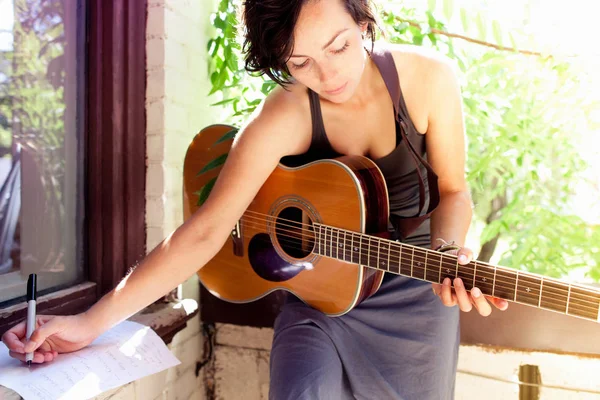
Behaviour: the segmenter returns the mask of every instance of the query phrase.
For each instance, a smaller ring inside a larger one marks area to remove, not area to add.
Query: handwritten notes
[[[47,364],[36,364],[28,368],[25,364],[8,356],[8,350],[4,344],[0,343],[0,384],[17,392],[25,399],[50,400],[89,399],[103,392],[174,366],[180,363],[154,331],[147,327],[134,322],[124,321],[99,337],[91,344],[85,348],[71,354],[60,354],[57,359]]]

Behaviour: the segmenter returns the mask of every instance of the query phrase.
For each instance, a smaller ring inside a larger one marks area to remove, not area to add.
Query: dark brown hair
[[[268,75],[275,82],[283,86],[290,83],[290,73],[286,64],[294,47],[293,38],[293,31],[303,5],[312,0],[244,0],[240,9],[239,18],[242,23],[241,28],[243,39],[243,45],[242,49],[245,54],[245,68],[248,72]],[[343,2],[347,11],[357,24],[367,23],[366,37],[371,39],[372,45],[375,39],[377,24],[374,12],[369,0],[338,0]]]

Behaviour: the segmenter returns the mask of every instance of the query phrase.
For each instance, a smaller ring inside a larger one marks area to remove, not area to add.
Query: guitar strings
[[[402,247],[412,248],[415,255],[426,258],[430,253],[434,256],[440,256],[442,264],[445,261],[451,263],[451,267],[456,268],[457,258],[455,255],[445,254],[429,250],[423,249],[419,247],[406,244],[399,242],[392,242],[392,244],[398,244],[401,248],[397,256],[402,256]],[[558,290],[568,291],[568,286],[572,288],[593,292],[591,288],[575,284],[564,283],[557,280],[554,284],[559,286],[561,285],[567,287],[567,289],[557,288],[553,289]],[[259,217],[248,216],[248,217],[260,220],[262,222],[271,219],[278,219],[269,215],[248,210],[255,214],[262,215]],[[533,279],[539,279],[537,275],[522,271],[518,271],[518,277],[521,277]],[[308,231],[312,236],[316,240],[312,229],[300,229],[295,226],[283,224],[276,224],[282,226],[289,226],[295,229],[304,232]],[[478,264],[481,267],[492,268],[496,269],[496,267],[487,264],[476,260],[471,261],[476,265],[472,268],[476,268]],[[288,221],[298,225],[302,225],[312,227],[311,225],[290,220],[282,219],[278,220]],[[486,272],[483,268],[478,271],[492,275],[492,272]],[[587,294],[577,294],[579,295],[591,297],[596,301],[596,298]],[[382,239],[374,236],[370,236],[376,241]],[[347,231],[345,229],[333,227],[339,231]],[[462,267],[469,266],[468,264],[466,265],[459,265]],[[325,234],[326,239],[330,235]],[[505,271],[510,274],[514,272]],[[347,232],[354,234],[354,232],[348,231]],[[449,267],[446,263],[445,268]],[[371,248],[371,243],[369,243],[369,247]],[[518,280],[516,284],[518,289]],[[266,215],[267,218],[261,217]],[[500,272],[505,272],[501,270]]]
[[[260,217],[246,216],[252,218],[257,219],[261,222],[284,221],[292,223],[296,225],[282,224],[276,224],[278,225],[291,227],[298,230],[297,225],[307,226],[307,227],[312,228],[312,225],[287,219],[275,217],[267,214],[257,212],[250,210],[245,211],[258,215]],[[429,250],[416,246],[400,242],[396,242],[392,241],[392,245],[397,245],[401,247],[412,248],[420,253],[420,256],[432,253],[436,256],[441,255],[442,258],[450,258],[451,265],[455,265],[454,261],[455,255],[436,252],[435,250]],[[558,281],[554,284],[560,285],[564,285],[583,290],[594,291],[594,290],[588,287],[574,283],[567,283]],[[339,231],[344,231],[353,234],[370,236],[371,240],[379,241],[385,238],[380,238],[375,236],[358,232],[349,231],[343,228],[331,227]],[[537,279],[543,276],[519,270],[518,272],[519,276],[533,279]],[[474,260],[471,261],[483,267],[496,269],[496,267],[480,261]],[[304,232],[314,235],[314,229],[301,229]],[[316,235],[312,238],[316,241]],[[325,229],[329,228],[324,226]]]
[[[500,284],[505,283],[511,285],[511,282],[502,279],[498,279],[502,277],[496,276],[496,284],[493,284],[495,288],[499,289],[499,291],[503,289],[515,291],[514,286],[506,286]],[[423,270],[423,279],[428,280],[426,279],[428,271],[433,271],[433,274],[439,274],[439,270],[437,268],[415,267],[419,270]],[[565,306],[567,303],[571,309],[573,305],[574,307],[579,305],[575,303],[569,303],[567,300],[566,302],[558,298],[551,296],[544,292],[545,296],[544,301],[546,298],[551,299],[551,298],[560,302],[561,306],[564,302]],[[526,293],[528,294],[519,293],[520,289],[517,283],[516,295],[521,294],[521,296],[527,296],[540,297],[534,293]],[[289,247],[291,248],[298,249],[302,249],[301,246],[297,246],[297,241],[287,240],[286,238],[285,242],[292,244],[294,245]],[[471,274],[467,273],[463,273],[462,276],[475,278],[477,276],[477,273]],[[576,301],[581,301],[593,304],[596,304],[596,301],[590,301],[583,299],[573,299]],[[298,238],[298,236],[288,235],[278,235],[278,238],[283,236],[296,239]],[[595,313],[598,307],[594,305],[595,306],[587,306],[588,308],[593,309]],[[256,229],[259,230],[264,227],[261,225],[259,226],[252,226]],[[551,288],[558,292],[564,289],[555,288]],[[333,251],[329,254],[332,254],[331,258],[337,259],[333,255]],[[334,243],[326,240],[325,246],[329,243]],[[583,294],[577,294],[583,296],[591,297],[591,296]],[[458,265],[462,268],[469,265]],[[467,279],[461,277],[466,283]],[[587,305],[581,304],[582,307],[586,307]],[[366,254],[361,252],[360,255],[364,255]],[[452,265],[453,269],[457,265]],[[413,272],[411,277],[415,277]],[[486,272],[484,273],[493,274],[490,272]],[[283,230],[279,229],[277,230],[281,232]],[[278,239],[280,242],[284,242],[282,240]],[[327,255],[322,254],[323,256],[328,257]],[[400,259],[394,260],[400,262]],[[380,268],[376,268],[384,271],[386,271]],[[396,257],[400,256],[400,254],[397,254]],[[483,269],[478,272],[483,272]],[[295,230],[293,233],[296,234]],[[476,284],[472,287],[477,286]],[[341,261],[346,261],[345,259]],[[339,254],[339,251],[336,252]],[[551,291],[548,293],[552,293]],[[484,283],[489,284],[490,283]],[[248,221],[251,222],[253,221]],[[389,272],[389,267],[388,270]],[[469,285],[464,285],[467,286]],[[543,291],[543,286],[542,289]],[[513,301],[515,300],[510,300]]]
[[[403,252],[403,248],[414,249],[415,255],[422,257],[427,257],[428,253],[434,256],[441,256],[443,262],[450,262],[452,267],[456,267],[457,258],[455,255],[440,253],[433,250],[424,249],[420,247],[398,242],[392,242],[391,245],[397,245],[401,247],[399,255]],[[291,222],[295,225],[283,224],[276,224],[280,226],[288,226],[303,232],[309,232],[308,236],[313,235],[313,238],[316,242],[316,237],[313,229],[299,229],[296,225],[301,225],[312,228],[312,225],[291,220],[274,217],[270,215],[249,210],[247,211],[261,216],[260,217],[246,216],[258,220],[261,222],[272,220],[278,220]],[[582,285],[566,283],[558,280],[552,284],[567,286],[585,291],[594,291],[593,289]],[[518,270],[519,277],[538,279],[543,276],[533,274]],[[480,261],[475,260],[471,261],[476,264],[474,268],[479,267],[491,268],[496,269],[496,267]],[[362,235],[362,233],[352,232],[342,228],[331,227],[341,231],[345,231],[351,234],[357,234]],[[380,241],[382,238],[365,234],[371,237],[371,240]],[[514,272],[500,270],[500,272],[505,272],[509,274]],[[461,265],[462,268],[469,265]],[[492,272],[485,272],[492,275]],[[368,246],[371,247],[371,242]],[[482,269],[483,273],[486,270]],[[515,269],[515,274],[518,272]],[[326,237],[330,235],[325,234]],[[567,291],[567,289],[562,289],[563,290]],[[554,289],[561,290],[557,288]]]
[[[565,309],[564,311],[540,305],[541,308],[567,313],[567,304],[569,310],[584,312],[590,312],[597,316],[599,306],[595,306],[596,302],[575,298],[572,302],[544,293],[544,304],[549,305],[560,306]],[[499,284],[503,280],[497,279],[494,287],[500,290],[503,289],[514,291],[514,287],[509,287]],[[295,244],[288,247],[293,249],[302,250],[301,246],[297,246],[297,241],[285,240],[283,241],[278,239],[279,243],[286,242]],[[538,297],[538,295],[529,293],[527,295],[518,292],[522,289],[517,288],[517,294],[524,296]],[[533,305],[533,304],[518,300],[510,299],[511,301],[528,305]],[[318,254],[324,257],[335,259],[340,259],[335,257],[322,254]],[[490,294],[484,293],[482,294],[509,300],[508,298],[500,297]],[[375,268],[384,272],[395,273],[392,271],[376,268]],[[577,302],[594,304],[592,306],[575,303]],[[259,230],[263,226],[249,226]],[[434,270],[436,275],[438,271],[432,268],[425,268],[425,270]],[[254,235],[245,235],[245,237],[251,238]],[[292,238],[297,239],[297,236],[287,236]],[[417,279],[421,279],[420,277],[410,276]],[[374,268],[367,265],[364,265],[368,268]],[[410,275],[397,273],[401,275],[409,276]],[[425,279],[426,273],[425,271],[423,279]],[[463,274],[464,276],[468,276],[470,274]],[[505,281],[503,282],[511,284],[509,283],[511,282]],[[596,316],[592,317],[595,321]],[[339,260],[342,261],[348,261],[344,260]]]

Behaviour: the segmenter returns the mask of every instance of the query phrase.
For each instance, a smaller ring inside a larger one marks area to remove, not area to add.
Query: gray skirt
[[[387,273],[378,292],[341,317],[330,317],[308,306],[291,295],[276,320],[270,363],[270,399],[276,400],[295,399],[353,399],[436,400],[453,399],[459,346],[459,307],[445,307],[434,294],[429,283]],[[405,242],[429,248],[428,240],[416,236]]]

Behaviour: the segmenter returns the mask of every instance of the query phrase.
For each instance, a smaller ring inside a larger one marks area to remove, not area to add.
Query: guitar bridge
[[[243,244],[242,228],[240,220],[238,221],[233,229],[231,234],[233,242],[233,251],[234,255],[239,257],[243,257],[244,253]]]

